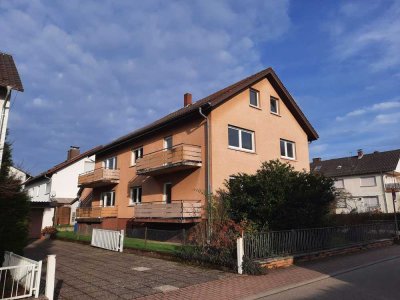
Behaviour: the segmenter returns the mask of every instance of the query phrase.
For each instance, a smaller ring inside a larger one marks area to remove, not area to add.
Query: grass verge
[[[142,250],[148,251],[152,251],[164,253],[175,254],[182,247],[177,244],[168,243],[164,242],[148,241],[145,244],[145,240],[133,238],[125,237],[124,240],[124,247],[126,248]],[[83,235],[78,235],[73,232],[59,231],[56,235],[57,238],[78,241],[90,242],[92,237]]]

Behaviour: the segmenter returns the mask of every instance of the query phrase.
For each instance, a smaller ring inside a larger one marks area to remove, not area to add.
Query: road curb
[[[387,258],[360,265],[358,266],[342,270],[328,274],[317,277],[313,279],[308,280],[278,288],[273,289],[268,291],[244,298],[246,300],[253,300],[277,294],[293,289],[320,281],[330,278],[339,276],[340,275],[360,269],[388,261],[400,258],[400,254],[395,256],[391,256]]]

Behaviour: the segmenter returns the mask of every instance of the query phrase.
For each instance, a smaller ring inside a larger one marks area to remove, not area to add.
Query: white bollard
[[[243,243],[243,238],[241,237],[237,239],[237,258],[238,274],[243,274],[243,270],[242,268],[244,252]]]
[[[47,263],[46,278],[46,282],[45,295],[48,299],[49,300],[53,300],[54,296],[55,278],[56,259],[56,255],[48,255],[47,258]]]
[[[120,239],[119,252],[123,252],[124,238],[124,230],[121,230],[120,233]]]

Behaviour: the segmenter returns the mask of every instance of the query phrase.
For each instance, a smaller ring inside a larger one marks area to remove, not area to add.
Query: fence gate
[[[92,236],[91,243],[92,246],[101,248],[113,251],[122,252],[123,252],[123,250],[124,230],[118,231],[100,229],[96,229],[94,228],[92,232]]]
[[[40,281],[41,277],[42,261],[35,261],[15,254],[11,252],[6,251],[4,255],[4,260],[3,265],[0,269],[0,299],[19,299],[34,296],[36,299],[39,295]]]

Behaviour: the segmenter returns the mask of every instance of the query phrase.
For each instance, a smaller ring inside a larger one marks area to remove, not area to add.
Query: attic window
[[[340,165],[338,165],[336,169],[338,170],[342,169],[342,166]]]
[[[320,170],[322,166],[320,165],[319,165],[315,167],[314,170],[315,171],[320,171]]]

